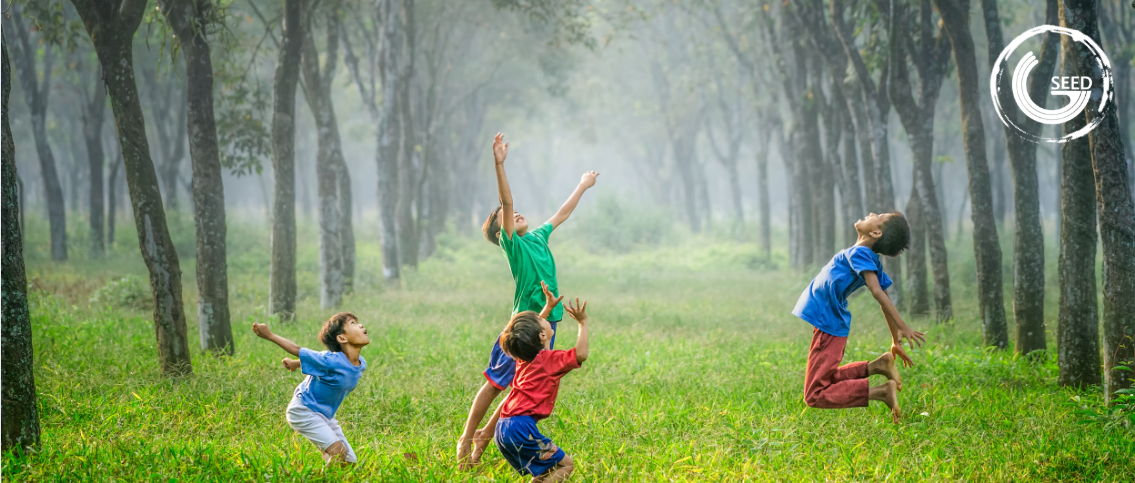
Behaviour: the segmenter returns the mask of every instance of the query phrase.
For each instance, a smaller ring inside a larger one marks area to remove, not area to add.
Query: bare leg
[[[530,483],[557,483],[565,481],[571,474],[574,469],[574,463],[570,455],[566,455],[561,462],[548,471],[541,475],[530,480]]]
[[[868,364],[868,375],[883,375],[889,379],[897,383],[896,390],[901,391],[902,387],[901,377],[895,363],[895,359],[893,354],[889,352],[885,352],[878,358]]]
[[[492,403],[501,391],[490,383],[486,381],[476,396],[471,407],[463,432],[457,444],[457,457],[461,469],[466,469],[470,468],[470,462],[469,458],[471,451],[471,442],[478,425],[484,417]]]
[[[497,408],[487,423],[483,428],[476,431],[472,439],[474,447],[469,460],[470,464],[480,464],[480,458],[487,449],[489,444],[493,441],[495,434],[495,428],[500,417],[503,406],[501,403]]]
[[[880,385],[870,388],[868,396],[869,400],[882,401],[891,409],[892,419],[895,424],[898,424],[901,416],[901,411],[897,399],[897,382],[890,380]]]

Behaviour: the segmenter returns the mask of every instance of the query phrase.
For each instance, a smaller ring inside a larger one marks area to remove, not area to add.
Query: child
[[[574,463],[571,457],[538,430],[536,422],[549,416],[554,408],[561,378],[573,369],[578,369],[588,356],[588,319],[585,312],[586,301],[581,306],[577,298],[573,306],[569,301],[566,310],[580,325],[576,347],[567,351],[550,349],[553,331],[550,323],[533,312],[525,311],[514,316],[498,341],[506,353],[517,360],[516,373],[512,391],[501,405],[503,409],[496,429],[495,442],[507,461],[521,474],[531,474],[534,482],[561,482],[573,472]]]
[[[555,261],[547,244],[553,230],[570,216],[584,192],[595,184],[598,173],[591,171],[584,174],[575,190],[554,216],[535,230],[529,232],[526,218],[513,210],[513,201],[504,169],[504,163],[509,145],[503,141],[503,135],[499,133],[495,136],[493,147],[499,195],[501,206],[493,210],[484,223],[483,232],[489,241],[501,247],[507,258],[515,283],[513,315],[523,311],[539,310],[544,301],[541,291],[541,281],[546,282],[553,293],[557,292]],[[493,416],[483,429],[476,429],[497,396],[512,383],[515,371],[515,361],[501,350],[498,339],[492,347],[488,368],[482,373],[487,380],[477,394],[471,408],[462,434],[457,444],[457,458],[462,468],[467,468],[477,463],[493,436],[497,415]],[[562,316],[562,309],[558,304],[547,318],[553,330],[551,342],[554,343],[554,331]],[[474,447],[470,450],[471,441]]]
[[[283,366],[292,371],[298,368],[307,376],[296,388],[286,411],[286,420],[293,429],[308,439],[320,450],[326,464],[334,460],[345,466],[356,463],[356,455],[335,418],[335,414],[344,399],[356,386],[366,366],[366,361],[360,355],[360,350],[370,342],[368,332],[358,321],[356,316],[348,312],[342,312],[333,316],[324,323],[319,333],[319,339],[330,350],[318,352],[303,348],[291,341],[273,333],[266,324],[254,323],[252,329],[259,337],[272,341],[300,360],[283,359]]]
[[[914,364],[901,347],[905,339],[912,347],[925,341],[924,334],[912,331],[904,322],[885,291],[893,283],[884,272],[878,254],[894,257],[909,247],[909,228],[905,218],[899,211],[880,215],[873,213],[855,223],[858,239],[855,245],[836,254],[820,272],[801,295],[792,313],[815,326],[807,365],[804,398],[807,406],[819,408],[867,407],[869,400],[883,401],[891,410],[893,422],[897,424],[901,415],[896,392],[901,389],[901,380],[894,363],[896,355],[908,366]],[[849,294],[866,285],[881,307],[893,339],[890,350],[872,362],[860,361],[841,366],[852,317],[847,308]],[[889,379],[886,383],[869,388],[868,375],[881,374]]]

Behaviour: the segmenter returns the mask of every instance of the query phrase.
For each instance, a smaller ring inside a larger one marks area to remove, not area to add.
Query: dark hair
[[[543,344],[540,339],[540,335],[543,331],[538,314],[533,311],[524,311],[514,315],[500,337],[500,346],[505,353],[514,358],[529,362],[535,359],[538,354],[543,348]]]
[[[908,223],[904,215],[901,212],[895,211],[890,213],[891,217],[881,225],[880,229],[882,233],[881,237],[872,245],[872,250],[877,253],[891,257],[896,257],[910,246],[910,231]]]
[[[500,218],[502,211],[502,207],[498,206],[489,215],[483,225],[482,230],[487,240],[494,244],[499,246],[499,238],[501,227],[500,222]]]
[[[341,312],[334,315],[325,322],[321,328],[318,336],[321,342],[332,352],[342,352],[341,344],[337,341],[337,336],[344,333],[344,328],[350,320],[354,320],[357,322],[358,318],[353,314],[349,312]]]

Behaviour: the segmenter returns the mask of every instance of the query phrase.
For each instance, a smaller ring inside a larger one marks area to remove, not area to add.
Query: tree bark
[[[87,150],[89,166],[89,229],[90,257],[96,259],[100,258],[105,254],[104,233],[104,194],[103,185],[104,153],[102,143],[102,129],[105,112],[106,98],[105,82],[100,67],[93,78],[91,95],[85,95],[82,112],[83,130]],[[82,93],[86,94],[85,86]]]
[[[330,94],[330,86],[336,63],[338,34],[333,27],[328,26],[327,63],[321,70],[314,42],[313,22],[308,21],[306,25],[301,66],[305,84],[304,94],[315,119],[318,145],[316,168],[320,237],[320,307],[325,310],[337,307],[341,304],[344,286],[341,228],[340,220],[342,215],[339,204],[340,169],[344,164],[342,157],[338,128]],[[329,21],[333,22],[336,9],[332,6]]]
[[[1113,403],[1115,391],[1130,388],[1135,378],[1131,371],[1135,368],[1135,204],[1129,189],[1124,147],[1113,96],[1107,107],[1100,113],[1101,85],[1097,88],[1085,110],[1087,123],[1103,119],[1089,136],[1100,234],[1103,252],[1103,308],[1105,397],[1108,403]],[[1097,15],[1097,2],[1090,0],[1063,0],[1060,15],[1061,26],[1078,30],[1100,44],[1100,37]],[[1072,62],[1077,75],[1090,77],[1097,80],[1103,78],[1101,67],[1088,49],[1081,44],[1065,41],[1066,62]],[[1129,82],[1126,78],[1119,82]]]
[[[1013,311],[1017,329],[1016,338],[1017,353],[1026,354],[1046,350],[1044,315],[1044,238],[1040,211],[1039,184],[1036,167],[1037,144],[1025,138],[1003,125],[1009,159],[1013,172],[1014,232],[1014,257]],[[1042,109],[1048,96],[1045,90],[1055,68],[1060,34],[1049,32],[1044,35],[1039,65],[1029,81],[1028,91],[1032,99],[1039,100]],[[989,46],[988,54],[991,67],[996,68],[994,64],[1004,47],[999,14],[996,0],[981,0]],[[1000,104],[1018,125],[1022,125],[1035,135],[1040,132],[1042,125],[1018,114],[1007,85],[999,90]],[[1058,21],[1058,0],[1047,0],[1046,23],[1054,26]]]
[[[356,247],[353,226],[353,199],[349,169],[344,159],[340,155],[340,165],[337,171],[338,175],[337,181],[339,198],[339,238],[341,245],[343,280],[343,289],[345,293],[350,293],[353,289],[353,281],[355,273]]]
[[[759,134],[763,141],[757,154],[758,194],[759,220],[760,225],[759,232],[760,245],[766,260],[771,260],[771,237],[770,214],[770,204],[768,176],[768,159],[771,148],[771,136],[767,129],[779,129],[779,126],[771,126]]]
[[[379,11],[382,25],[381,54],[382,58],[379,64],[382,80],[381,85],[383,101],[379,115],[378,130],[377,169],[381,232],[381,244],[385,279],[391,283],[399,281],[401,265],[397,221],[397,205],[400,197],[399,190],[399,157],[401,153],[401,135],[399,99],[399,83],[403,78],[401,64],[403,35],[400,19],[402,0],[380,0]]]
[[[47,202],[52,260],[62,261],[67,259],[67,242],[66,237],[65,202],[54,155],[49,144],[46,128],[46,116],[54,56],[53,45],[47,42],[44,47],[43,64],[44,75],[41,82],[38,78],[36,66],[37,48],[30,39],[30,30],[25,27],[22,10],[13,5],[11,16],[14,25],[15,41],[10,43],[14,49],[14,62],[18,76],[25,92],[25,98],[31,114],[31,124]]]
[[[926,222],[922,202],[917,183],[912,184],[910,197],[906,207],[906,215],[910,228],[910,247],[905,254],[907,265],[907,293],[909,297],[910,316],[930,316],[930,306],[927,279],[926,254]]]
[[[19,220],[20,202],[17,181],[14,140],[10,129],[8,104],[11,87],[11,73],[8,56],[8,40],[3,41],[2,85],[3,120],[2,131],[2,198],[0,202],[3,220],[0,241],[2,249],[2,313],[0,333],[4,343],[0,376],[2,383],[3,410],[0,424],[3,450],[15,447],[25,448],[39,445],[40,429],[35,389],[31,322],[27,296],[27,283],[23,258],[22,226]]]
[[[187,125],[192,166],[192,195],[196,232],[196,275],[198,290],[198,302],[197,311],[201,349],[232,356],[234,348],[227,294],[227,282],[226,239],[227,233],[223,183],[213,106],[213,71],[208,40],[204,29],[213,14],[210,0],[161,0],[161,8],[180,40],[185,57],[186,77]]]
[[[106,77],[115,80],[107,85],[123,155],[140,250],[148,270],[153,298],[155,328],[161,372],[168,375],[184,375],[192,372],[182,300],[181,274],[178,257],[167,229],[163,205],[145,131],[143,114],[139,103],[132,56],[132,40],[146,8],[146,0],[125,0],[117,10],[98,0],[72,0],[90,35]]]
[[[295,95],[299,75],[303,37],[301,21],[302,0],[285,0],[284,24],[275,73],[273,91],[272,146],[272,159],[275,182],[273,192],[270,284],[269,297],[269,313],[289,321],[295,317],[296,303],[296,229],[295,200]]]
[[[1080,138],[1063,144],[1062,184],[1061,230],[1059,252],[1059,313],[1057,333],[1058,365],[1058,384],[1062,386],[1085,387],[1099,384],[1101,380],[1099,334],[1095,265],[1097,238],[1093,179],[1089,138]],[[1065,134],[1077,131],[1086,125],[1085,117],[1076,117],[1062,125]],[[1074,68],[1065,60],[1063,75],[1075,75]]]
[[[965,156],[967,161],[968,181],[971,200],[971,216],[974,226],[974,244],[977,269],[979,304],[982,320],[984,344],[1002,349],[1008,348],[1008,336],[1003,301],[1003,292],[1001,276],[1001,254],[993,212],[989,170],[986,155],[984,133],[978,98],[981,92],[972,37],[969,30],[969,0],[954,1],[934,0],[952,45],[958,73],[960,105]]]

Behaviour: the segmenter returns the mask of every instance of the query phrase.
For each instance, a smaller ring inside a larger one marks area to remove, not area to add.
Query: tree
[[[971,200],[971,217],[974,227],[974,245],[977,270],[979,305],[982,319],[983,337],[986,345],[1003,349],[1008,347],[1008,337],[1003,302],[1003,293],[1001,271],[1001,254],[993,212],[989,168],[986,158],[985,139],[978,98],[981,91],[976,62],[973,39],[969,29],[969,0],[952,1],[934,0],[953,48],[959,83],[959,95],[965,156],[967,163],[968,181]]]
[[[178,191],[178,174],[185,151],[187,135],[188,107],[185,90],[181,74],[177,72],[177,57],[173,61],[163,77],[161,59],[157,58],[151,69],[144,66],[140,70],[144,80],[151,113],[151,121],[159,143],[157,169],[162,188],[163,200],[170,211],[178,211],[179,206]]]
[[[304,80],[304,95],[315,119],[317,129],[318,151],[316,166],[317,188],[319,203],[320,250],[320,300],[322,309],[334,308],[340,304],[344,290],[343,247],[340,224],[342,219],[351,217],[351,212],[341,212],[339,188],[343,174],[339,172],[347,167],[341,149],[338,126],[331,98],[331,82],[337,65],[339,33],[337,3],[329,6],[326,16],[327,30],[326,51],[326,62],[321,70],[314,40],[313,18],[306,22],[301,66]]]
[[[1036,143],[1012,131],[1011,126],[1003,125],[1009,161],[1013,171],[1014,231],[1013,265],[1014,269],[1013,300],[1013,312],[1017,327],[1016,351],[1023,354],[1046,350],[1044,315],[1044,239],[1041,221],[1038,177],[1036,167]],[[1039,64],[1029,81],[1028,91],[1031,99],[1040,100],[1042,108],[1048,96],[1046,92],[1048,81],[1054,70],[1058,54],[1058,34],[1050,32],[1044,35]],[[999,14],[996,0],[981,0],[989,49],[988,53],[991,68],[999,68],[994,64],[1004,48]],[[1034,136],[1040,132],[1042,125],[1018,113],[1009,88],[1005,86],[999,90],[1000,104],[1018,125],[1024,125]],[[1057,0],[1047,0],[1046,23],[1052,25],[1057,24]]]
[[[132,40],[146,9],[146,0],[72,0],[91,38],[106,78],[115,80],[106,84],[116,122],[140,249],[149,273],[154,309],[155,328],[161,373],[172,375],[189,374],[192,370],[186,335],[186,326],[182,298],[181,274],[177,254],[167,229],[164,209],[145,131],[144,118],[139,102],[133,64]]]
[[[187,127],[189,132],[189,146],[192,163],[192,195],[196,232],[196,276],[198,288],[198,319],[201,349],[232,356],[234,349],[228,302],[227,283],[226,239],[227,233],[221,165],[214,112],[213,88],[214,84],[210,45],[207,37],[209,28],[217,22],[217,6],[210,0],[160,0],[161,9],[179,40],[180,51],[185,54]],[[170,200],[174,192],[170,189]]]
[[[730,193],[733,207],[735,236],[740,236],[744,225],[744,213],[741,188],[737,167],[741,147],[742,135],[747,129],[747,121],[744,111],[744,104],[742,100],[742,85],[745,81],[744,71],[738,67],[732,89],[727,89],[722,80],[725,75],[718,71],[713,53],[708,53],[704,56],[708,59],[713,80],[714,94],[713,102],[704,99],[703,104],[714,106],[720,118],[723,138],[723,146],[714,135],[715,130],[714,115],[707,116],[706,132],[713,154],[725,169],[730,185]],[[727,90],[731,94],[727,100]]]
[[[54,42],[43,42],[43,75],[41,81],[37,72],[38,48],[31,39],[31,29],[25,25],[23,6],[13,4],[11,16],[15,40],[12,44],[16,70],[25,93],[25,99],[31,112],[31,124],[42,175],[47,202],[51,244],[51,256],[53,260],[60,261],[67,259],[65,203],[54,156],[49,143],[46,127],[46,117],[54,57]]]
[[[1101,100],[1107,100],[1102,93],[1098,96],[1094,95],[1085,110],[1087,123],[1099,123],[1089,136],[1100,234],[1103,252],[1103,308],[1105,396],[1109,402],[1113,401],[1115,391],[1131,387],[1135,377],[1130,371],[1135,368],[1135,204],[1128,186],[1128,173],[1124,156],[1123,137],[1120,132],[1114,97],[1100,113]],[[1060,12],[1060,26],[1077,30],[1088,36],[1098,45],[1100,41],[1100,33],[1097,21],[1097,3],[1092,0],[1062,0]],[[1070,42],[1065,35],[1064,44],[1067,62],[1072,64],[1077,75],[1100,79],[1106,74],[1092,52],[1081,42]]]
[[[952,308],[943,222],[932,171],[935,107],[949,60],[951,45],[943,28],[939,26],[937,37],[933,35],[931,0],[921,0],[917,20],[899,1],[893,4],[894,10],[891,14],[891,79],[889,85],[890,97],[907,133],[912,153],[913,168],[912,199],[917,198],[917,226],[913,230],[926,238],[916,241],[912,236],[912,252],[923,252],[928,243],[934,279],[934,293],[936,320],[942,322],[952,318]],[[908,56],[915,66],[919,80],[917,101],[911,92],[912,88],[908,72]],[[920,294],[915,294],[911,305],[913,313],[925,312],[920,307],[924,301],[919,300]],[[909,25],[918,26],[918,43],[911,34]],[[925,278],[925,265],[917,265],[915,272]],[[925,281],[914,283],[919,290],[925,290]],[[911,258],[910,264],[926,262]]]
[[[92,258],[100,258],[105,253],[104,236],[104,208],[103,167],[105,162],[102,141],[103,120],[105,116],[106,92],[101,70],[96,66],[94,79],[83,76],[84,84],[91,86],[89,93],[85,86],[81,90],[83,100],[81,112],[83,124],[83,132],[88,155],[90,184],[89,195],[89,231],[90,253]],[[85,73],[88,72],[80,66],[76,69]]]
[[[39,443],[40,434],[33,366],[33,350],[31,324],[27,296],[27,283],[23,258],[22,221],[20,217],[20,201],[18,192],[14,142],[9,123],[8,104],[11,87],[11,74],[8,56],[8,41],[4,38],[2,56],[2,101],[3,105],[2,146],[2,197],[0,201],[3,220],[0,237],[2,250],[2,316],[0,320],[0,334],[4,343],[0,376],[2,382],[3,412],[0,435],[3,449],[34,446]]]
[[[291,320],[295,314],[296,279],[295,176],[294,146],[295,122],[295,94],[299,76],[303,37],[301,18],[302,0],[285,0],[283,33],[279,49],[273,87],[273,112],[271,133],[272,159],[275,178],[272,217],[271,255],[269,302],[269,314],[279,314],[283,320]]]

